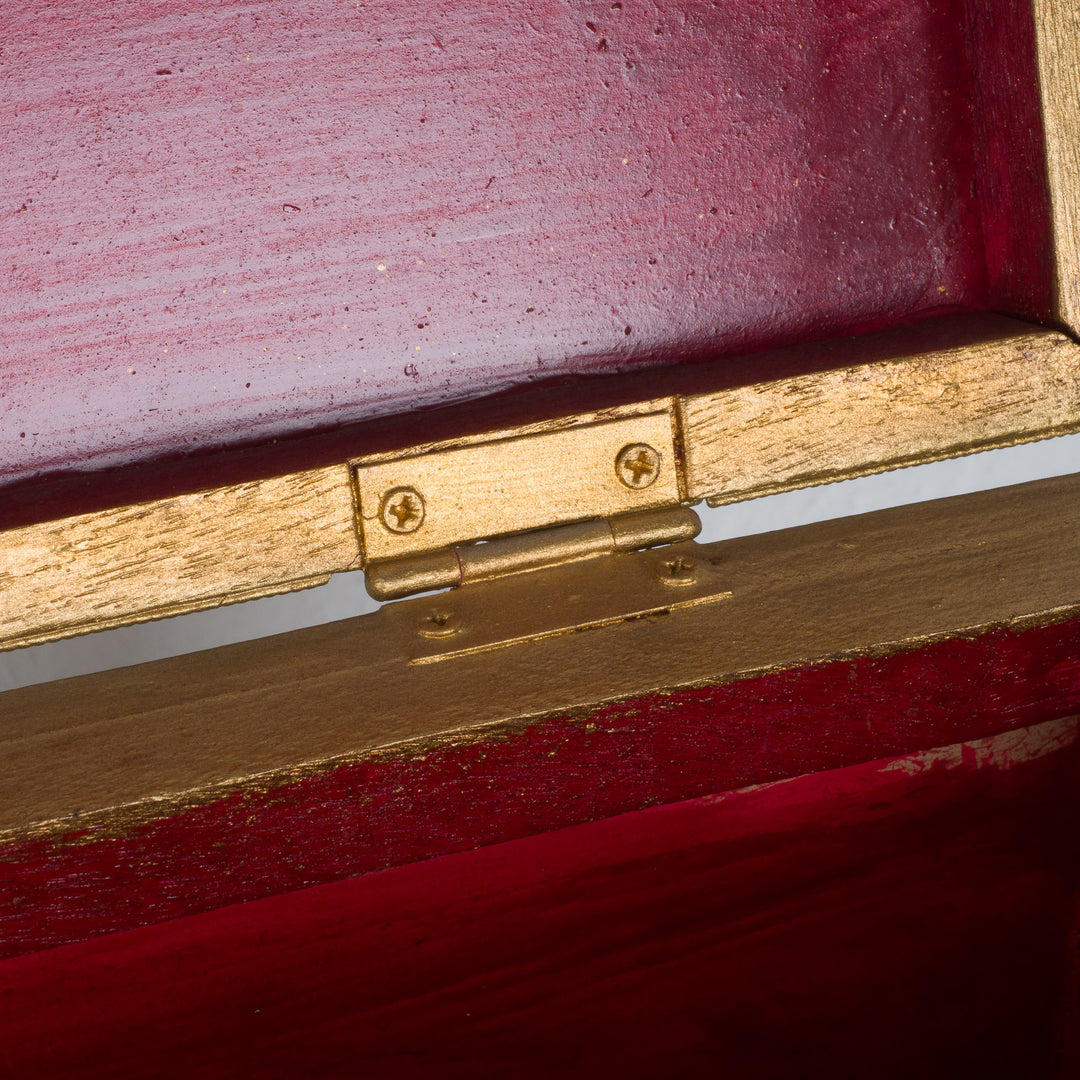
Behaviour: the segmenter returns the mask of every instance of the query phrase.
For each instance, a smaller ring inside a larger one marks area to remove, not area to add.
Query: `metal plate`
[[[394,625],[396,640],[408,642],[405,649],[411,665],[423,665],[532,643],[546,639],[639,620],[666,618],[676,611],[731,599],[732,593],[720,568],[709,561],[707,549],[691,542],[638,553],[614,555],[470,585],[432,598],[428,604],[388,605],[381,614]]]
[[[678,503],[679,489],[671,412],[666,411],[359,465],[355,472],[366,560],[394,558],[461,543],[571,521],[611,515]],[[634,473],[619,456],[626,449],[641,446],[655,451],[655,460],[643,449],[643,465],[654,466],[652,476]]]

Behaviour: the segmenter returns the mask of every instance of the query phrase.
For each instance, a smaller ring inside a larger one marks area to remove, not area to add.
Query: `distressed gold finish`
[[[864,475],[1080,430],[1080,349],[1062,333],[1011,322],[1012,331],[995,341],[688,397],[679,401],[689,497],[706,499],[713,505]]]
[[[744,678],[772,670],[851,656],[886,654],[938,639],[1080,616],[1080,477],[1067,477],[726,542],[625,555],[479,583],[445,597],[409,599],[358,618],[163,661],[2,693],[0,841],[89,829],[115,832],[233,792],[266,790],[345,761],[417,754],[448,742],[487,741],[546,714],[586,715],[607,701]],[[669,589],[661,579],[675,560],[692,561],[699,583]],[[439,627],[457,627],[442,639],[421,634],[420,626]],[[536,589],[549,574],[550,613]],[[454,651],[458,654],[429,662],[412,662]]]
[[[1050,191],[1055,273],[1054,313],[1059,321],[1076,333],[1080,333],[1080,8],[1074,0],[1032,0],[1034,18],[1047,177]]]
[[[452,546],[466,541],[530,530],[565,522],[605,516],[678,503],[680,496],[670,404],[666,410],[631,417],[414,454],[358,465],[355,474],[365,554],[368,561],[395,558]],[[652,481],[631,485],[621,482],[616,467],[617,457],[628,444],[647,444],[655,456],[648,464]],[[394,528],[385,527],[387,512],[400,516]]]
[[[334,573],[361,565],[347,467],[343,465],[59,520],[0,533],[0,648],[31,644],[77,633],[161,617],[324,583]]]
[[[452,588],[472,582],[610,554],[693,539],[700,532],[701,522],[689,507],[677,507],[626,514],[609,519],[598,519],[498,538],[483,544],[474,544],[368,565],[366,577],[367,591],[377,600],[390,600],[428,590]]]
[[[450,548],[465,540],[702,499],[722,503],[1080,430],[1080,348],[1060,332],[987,315],[972,343],[935,352],[924,352],[745,387],[659,400],[482,435],[358,462],[0,532],[0,648],[9,648],[318,584],[337,572],[377,565],[383,559],[409,557],[410,591],[446,587],[460,570]],[[378,520],[386,493],[410,485],[425,501],[423,523],[411,533],[393,534]],[[642,490],[625,486],[616,475],[618,454],[635,442],[653,446],[662,453],[660,477]],[[368,549],[365,559],[358,531],[352,466],[356,466]]]

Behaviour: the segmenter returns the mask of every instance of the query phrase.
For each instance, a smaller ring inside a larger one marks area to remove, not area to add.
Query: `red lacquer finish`
[[[0,870],[0,955],[10,956],[462,850],[504,841],[655,805],[996,734],[1080,711],[1080,622],[1016,632],[995,631],[974,640],[953,640],[892,656],[790,670],[723,686],[690,689],[606,706],[587,717],[552,717],[472,742],[351,764],[272,790],[235,794],[108,838],[86,828],[63,838],[6,845]]]
[[[286,6],[141,0],[64,3],[6,5],[0,79],[0,448],[0,479],[10,483],[69,469],[100,468],[236,445],[477,396],[539,380],[736,353],[883,324],[929,309],[987,305],[983,246],[973,180],[971,101],[962,0],[730,0],[724,3],[583,2],[395,4],[292,3]]]
[[[1000,737],[639,812],[0,963],[0,1065],[9,1077],[561,1076],[678,1077],[1045,1077],[1073,1075],[1067,1058],[1075,975],[1078,796],[1076,721],[1053,722]]]

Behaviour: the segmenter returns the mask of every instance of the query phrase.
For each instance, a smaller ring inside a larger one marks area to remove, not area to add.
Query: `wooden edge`
[[[1080,478],[1076,475],[716,544],[680,546],[723,585],[722,602],[679,604],[680,589],[669,603],[641,618],[642,586],[628,588],[625,568],[672,558],[659,552],[620,556],[594,562],[590,594],[572,567],[470,585],[457,595],[463,631],[442,663],[423,662],[432,645],[421,636],[431,599],[406,600],[351,620],[157,662],[7,692],[1,695],[0,836],[7,842],[90,827],[98,838],[210,801],[268,791],[338,767],[388,755],[414,758],[442,746],[504,740],[503,729],[543,716],[595,713],[600,704],[695,687],[724,685],[782,670],[846,658],[885,656],[1002,627],[1045,626],[1080,616]],[[538,588],[552,596],[582,594],[585,614],[622,602],[627,615],[550,633],[535,625]],[[1066,651],[1062,678],[1074,670],[1075,630],[1055,648]]]
[[[674,399],[679,494],[690,501],[728,502],[1080,430],[1080,349],[1062,333],[986,315],[998,335],[990,341],[977,334],[964,346],[897,355],[894,359]],[[350,461],[339,465],[0,532],[0,648],[12,648],[321,584],[333,574],[364,566]],[[623,417],[643,417],[671,400],[650,400],[586,416],[556,418],[546,423],[457,442],[415,448],[394,456],[408,462],[417,455]],[[536,502],[555,501],[566,478],[553,475],[549,490],[540,474],[530,492]],[[513,522],[497,521],[491,535],[515,531]],[[583,502],[579,517],[593,516]]]
[[[885,471],[1080,430],[1080,348],[1061,332],[1015,324],[1011,332],[994,341],[687,397],[679,401],[690,498],[707,499],[713,505]]]
[[[1033,0],[1038,76],[1045,144],[1045,162],[1050,195],[1055,272],[1054,302],[1056,319],[1075,334],[1080,332],[1080,8],[1071,0]]]
[[[0,642],[8,647],[58,639],[73,634],[196,610],[322,583],[333,573],[361,565],[348,468],[344,465],[34,525],[0,534],[0,597],[3,603]]]
[[[21,1079],[142,1077],[425,1077],[472,1080],[511,1075],[526,1080],[610,1072],[622,1080],[708,1075],[718,1058],[734,1077],[1074,1077],[1074,1038],[1076,906],[1069,898],[1076,871],[1076,721],[1063,718],[999,735],[615,816],[595,822],[283,894],[87,943],[44,949],[0,965],[0,1057],[5,1075]]]

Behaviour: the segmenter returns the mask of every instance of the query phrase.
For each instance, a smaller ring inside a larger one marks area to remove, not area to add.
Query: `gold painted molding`
[[[361,566],[347,465],[332,467],[52,521],[0,533],[0,647],[20,646],[323,584],[336,572]]]
[[[947,458],[1080,430],[1080,348],[1063,334],[1012,322],[1009,332],[994,341],[689,397],[680,401],[689,496],[716,505]]]
[[[710,393],[660,399],[400,453],[0,532],[0,648],[11,648],[317,585],[336,573],[365,566],[352,470],[377,464],[381,484],[394,486],[393,459],[416,465],[426,453],[452,460],[448,448],[469,448],[471,468],[481,469],[486,442],[495,452],[510,439],[547,433],[574,439],[591,428],[606,436],[618,420],[619,442],[671,438],[681,473],[651,505],[676,505],[681,501],[729,502],[1080,430],[1080,348],[1062,333],[988,315],[982,323],[998,335],[987,342],[985,332],[972,344]],[[581,480],[556,469],[549,478],[535,470],[522,515],[493,516],[492,536],[534,527],[538,515],[547,522],[607,515],[612,507],[577,493],[568,511],[565,487]],[[573,453],[563,463],[572,470]]]
[[[5,723],[0,761],[0,843],[68,833],[92,827],[106,835],[236,791],[265,790],[353,759],[417,754],[451,740],[485,741],[541,715],[588,712],[607,702],[847,657],[885,654],[995,627],[1039,625],[1080,616],[1080,476],[1072,476],[706,545],[691,544],[477,583],[456,594],[405,600],[360,617],[156,662],[13,690],[0,695]],[[679,557],[696,563],[698,576],[673,588],[654,576]],[[433,615],[445,615],[455,635],[431,638],[425,632]]]

